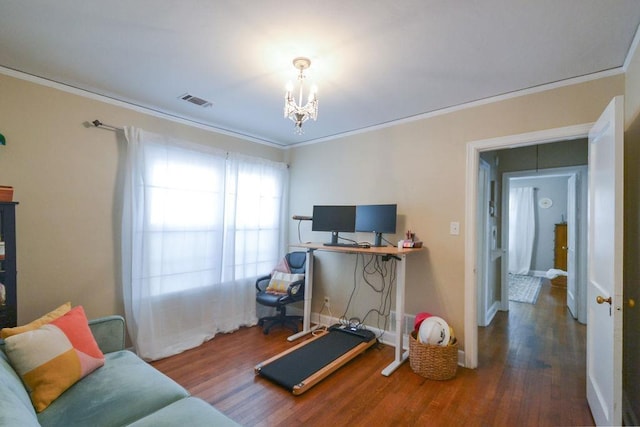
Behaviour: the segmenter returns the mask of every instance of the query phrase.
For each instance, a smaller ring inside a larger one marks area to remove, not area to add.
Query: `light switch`
[[[450,225],[450,234],[453,235],[459,235],[460,233],[460,226],[459,222],[451,222]]]

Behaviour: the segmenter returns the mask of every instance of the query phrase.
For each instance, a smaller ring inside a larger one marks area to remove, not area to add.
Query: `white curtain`
[[[199,345],[219,332],[227,332],[256,322],[254,281],[257,276],[269,272],[284,252],[284,226],[288,172],[285,164],[244,156],[229,155],[223,151],[181,141],[133,128],[125,128],[128,146],[124,198],[122,246],[124,303],[128,329],[138,354],[148,361],[169,356]]]
[[[530,270],[536,229],[535,228],[534,191],[533,187],[522,187],[520,188],[511,188],[509,196],[509,272],[515,274],[527,274]]]

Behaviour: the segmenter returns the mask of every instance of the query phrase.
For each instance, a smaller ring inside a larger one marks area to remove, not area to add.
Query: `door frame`
[[[478,290],[478,324],[481,326],[487,326],[493,316],[488,312],[489,308],[487,302],[488,287],[489,277],[488,273],[489,261],[489,239],[488,232],[490,228],[489,213],[490,174],[491,170],[489,163],[480,158],[478,180],[479,184],[478,189],[478,216],[477,223],[481,225],[478,231],[480,235],[477,240],[478,248],[478,256],[482,258],[477,262]]]
[[[478,300],[478,284],[476,272],[476,266],[478,261],[477,244],[478,246],[477,224],[478,178],[480,158],[480,152],[487,151],[528,146],[587,137],[593,123],[577,125],[487,139],[471,141],[466,146],[466,175],[465,198],[465,259],[464,263],[465,277],[465,298],[464,341],[465,349],[464,354],[465,368],[477,368],[478,362]]]

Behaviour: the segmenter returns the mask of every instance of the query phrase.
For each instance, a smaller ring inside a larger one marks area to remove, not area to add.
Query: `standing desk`
[[[399,248],[391,246],[366,248],[335,246],[326,246],[321,243],[302,243],[290,245],[307,249],[304,307],[302,331],[289,337],[288,341],[292,341],[313,331],[317,326],[311,327],[310,322],[313,279],[313,259],[315,250],[331,252],[358,254],[360,253],[381,256],[387,255],[394,256],[399,259],[396,271],[396,317],[395,356],[394,361],[382,370],[382,375],[389,376],[409,357],[409,350],[403,352],[403,329],[405,302],[405,290],[406,258],[408,254],[421,251],[422,248]]]

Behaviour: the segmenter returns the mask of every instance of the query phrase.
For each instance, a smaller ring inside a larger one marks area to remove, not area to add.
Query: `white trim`
[[[466,368],[476,368],[478,363],[477,289],[477,281],[475,272],[477,236],[476,225],[477,197],[477,184],[480,152],[497,149],[512,148],[587,137],[592,124],[582,124],[540,131],[467,142],[465,201],[465,259],[464,263],[465,273],[465,308],[464,331],[465,364]]]
[[[280,144],[244,134],[220,128],[190,119],[176,116],[171,114],[118,99],[99,94],[65,84],[1,66],[0,67],[0,73],[12,77],[55,89],[75,95],[94,100],[159,118],[215,133],[233,137],[260,144],[282,149],[287,148],[284,144]]]
[[[477,100],[416,115],[376,125],[298,143],[286,144],[275,142],[217,127],[128,102],[102,95],[16,70],[0,66],[0,73],[13,77],[106,103],[197,128],[204,130],[237,138],[252,142],[286,150],[295,147],[299,147],[338,139],[383,129],[416,121],[435,117],[463,110],[528,95],[626,73],[626,69],[621,67],[528,88]],[[638,32],[632,46],[637,46]]]
[[[515,91],[491,97],[481,99],[453,106],[419,114],[377,125],[367,127],[330,136],[297,143],[288,144],[287,148],[298,147],[319,143],[341,138],[352,136],[363,133],[379,130],[416,121],[435,117],[488,104],[546,91],[559,88],[583,83],[625,73],[621,67],[551,83]]]
[[[500,309],[500,302],[497,301],[492,304],[487,313],[487,324],[491,324],[492,321],[495,316]]]
[[[478,232],[480,235],[476,241],[479,252],[483,255],[483,259],[477,264],[476,275],[479,280],[477,304],[478,302],[478,324],[481,326],[488,326],[491,320],[489,317],[489,307],[487,307],[487,300],[489,277],[489,270],[490,244],[488,236],[491,228],[491,218],[489,214],[490,185],[491,177],[491,167],[488,162],[481,158],[479,159],[478,190],[478,202],[480,205],[480,209],[477,213],[476,224],[480,225]],[[480,178],[483,170],[483,179]]]
[[[509,206],[510,191],[509,180],[504,176],[507,174],[503,174],[501,181],[502,190],[501,199],[501,208],[503,213],[501,216],[501,239],[502,247],[505,248],[503,255],[500,274],[501,276],[501,283],[509,283],[509,253],[508,249],[509,245],[509,214],[503,211]],[[510,307],[509,292],[508,286],[501,286],[500,311],[508,311]]]

